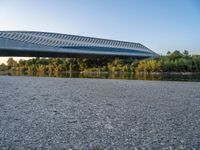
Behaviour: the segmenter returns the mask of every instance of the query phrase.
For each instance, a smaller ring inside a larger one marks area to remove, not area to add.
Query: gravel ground
[[[133,149],[137,150],[144,149],[167,149],[171,150],[176,149],[200,149],[200,82],[179,82],[157,81],[112,80],[96,79],[79,79],[57,78],[18,77],[17,77],[0,76],[0,149],[26,149],[72,149],[94,150],[105,149],[121,149],[119,150]]]

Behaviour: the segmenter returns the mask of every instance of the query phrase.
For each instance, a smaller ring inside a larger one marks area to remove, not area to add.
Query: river
[[[70,78],[90,78],[109,79],[113,79],[132,80],[149,80],[168,81],[188,81],[199,82],[200,80],[200,74],[196,73],[195,74],[189,73],[173,73],[155,74],[138,74],[128,73],[118,72],[114,73],[104,72],[88,72],[84,73],[76,72],[64,72],[46,73],[42,72],[38,73],[34,73],[16,72],[1,72],[0,75],[13,76],[27,76],[46,77],[51,77]]]

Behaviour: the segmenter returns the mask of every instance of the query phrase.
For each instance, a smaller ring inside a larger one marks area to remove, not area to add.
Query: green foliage
[[[8,66],[3,63],[0,65],[0,71],[5,71],[9,70]]]
[[[26,60],[21,60],[17,62],[12,58],[8,58],[7,65],[3,64],[0,65],[0,71],[4,71],[8,70],[25,72],[32,73],[38,72],[41,73],[49,72],[50,73],[56,73],[69,71],[70,72],[74,71],[77,72],[129,72],[144,73],[167,72],[200,72],[200,56],[197,55],[192,57],[186,49],[183,53],[177,50],[173,52],[168,52],[166,56],[163,56],[158,58],[143,60],[138,60],[130,58],[122,59],[117,58],[113,59],[101,58],[92,59],[84,58],[38,58]]]
[[[193,56],[189,55],[189,52],[185,50],[183,53],[181,53],[178,51],[174,51],[174,52],[169,54],[166,56],[160,58],[161,70],[163,72],[200,72],[199,64],[200,60],[200,56]]]
[[[160,67],[161,69],[160,64],[160,62],[156,60],[147,60],[143,61],[140,61],[138,65],[135,69],[135,71],[138,73],[142,73],[140,72],[145,73],[149,73],[160,72]]]
[[[188,51],[185,50],[182,54],[181,52],[177,50],[172,53],[168,53],[168,55],[160,58],[159,63],[160,61],[161,67],[161,71],[164,72],[200,72],[199,64],[200,60],[200,56],[190,56]]]
[[[13,58],[9,58],[7,61],[7,63],[8,69],[13,70],[16,66],[17,68],[17,63]]]

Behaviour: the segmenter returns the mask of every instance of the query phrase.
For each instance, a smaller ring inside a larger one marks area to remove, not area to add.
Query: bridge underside
[[[65,37],[63,37],[59,34],[55,34],[35,32],[34,33],[30,32],[9,32],[3,31],[5,32],[0,32],[0,56],[9,56],[32,57],[64,57],[75,58],[80,57],[85,58],[90,57],[94,58],[101,57],[115,57],[122,58],[129,57],[140,59],[154,57],[157,55],[155,53],[142,45],[141,44],[116,41],[93,38],[68,35]],[[134,47],[134,45],[140,46],[140,48]]]
[[[92,54],[86,53],[82,54],[76,53],[71,53],[55,52],[38,51],[34,51],[28,50],[30,51],[24,50],[18,50],[4,49],[0,49],[0,57],[32,57],[59,57],[64,58],[62,57],[71,58],[100,58],[104,57],[109,58],[131,58],[142,59],[149,58],[149,56],[134,56],[111,54],[113,55],[105,54]]]

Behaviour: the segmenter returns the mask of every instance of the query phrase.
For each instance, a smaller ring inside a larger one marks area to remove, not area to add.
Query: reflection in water
[[[36,73],[34,72],[27,72],[29,73],[23,72],[11,72],[7,73],[3,73],[3,75],[16,76],[29,76],[48,77],[53,77],[72,78],[92,78],[111,79],[117,79],[136,80],[157,80],[182,81],[200,81],[200,75],[198,74],[187,74],[183,75],[179,74],[142,74],[126,73],[120,72],[116,73],[98,72],[83,73],[75,72],[66,72],[62,73],[58,72],[53,72],[49,73],[41,72]]]

